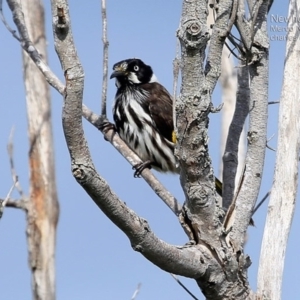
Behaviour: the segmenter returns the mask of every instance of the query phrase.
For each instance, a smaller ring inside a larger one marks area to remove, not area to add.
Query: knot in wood
[[[178,38],[180,39],[182,43],[184,43],[187,48],[199,49],[206,46],[206,44],[209,39],[209,33],[207,29],[206,25],[202,24],[197,20],[193,19],[195,20],[189,20],[182,24],[180,29],[177,33]]]
[[[188,24],[187,28],[187,32],[190,36],[194,37],[193,36],[197,37],[200,33],[201,31],[201,27],[199,23],[197,22],[190,22],[192,23]]]

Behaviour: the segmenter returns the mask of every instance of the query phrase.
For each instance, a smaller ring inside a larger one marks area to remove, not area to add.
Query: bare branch
[[[3,214],[4,209],[7,204],[8,200],[9,201],[11,194],[15,187],[16,182],[14,180],[14,182],[9,191],[5,199],[4,200],[0,199],[0,220]]]
[[[108,82],[107,84],[108,78],[108,49],[109,43],[107,37],[107,23],[106,4],[106,0],[101,0],[102,16],[102,31],[103,51],[103,75],[102,90],[102,94],[101,115],[105,117],[106,117],[106,112],[107,92],[107,88]]]
[[[13,19],[18,29],[21,39],[21,45],[23,49],[27,52],[36,65],[45,76],[45,78],[49,84],[62,94],[64,91],[64,85],[60,81],[57,76],[53,73],[49,67],[43,60],[36,48],[31,41],[29,37],[27,29],[25,25],[24,16],[20,4],[17,0],[6,0],[13,14]]]
[[[1,20],[7,29],[13,36],[16,39],[20,42],[21,40],[17,34],[16,35],[16,31],[11,28],[7,22],[4,16],[3,11],[3,0],[0,0],[0,16]]]
[[[250,92],[249,85],[249,78],[248,67],[242,67],[237,69],[238,75],[238,87],[236,95],[236,104],[234,113],[232,121],[229,128],[227,140],[223,157],[223,207],[227,210],[231,204],[235,190],[235,184],[237,168],[239,163],[243,164],[242,162],[238,162],[239,150],[239,143],[240,137],[243,131],[244,124],[249,111]]]
[[[199,299],[191,293],[185,286],[178,278],[176,275],[172,274],[170,274],[183,289],[194,299],[197,300]]]
[[[14,130],[14,126],[11,130],[8,143],[7,148],[9,159],[11,173],[13,181],[15,184],[15,186],[19,193],[22,198],[24,195],[23,190],[18,179],[18,176],[16,172],[14,164],[13,147],[13,142]]]
[[[234,219],[233,228],[229,235],[236,250],[242,249],[245,239],[246,233],[258,195],[260,187],[263,170],[266,146],[267,134],[268,97],[268,44],[259,42],[268,40],[267,33],[267,13],[267,2],[259,7],[259,11],[256,20],[255,28],[259,28],[254,36],[253,51],[259,54],[248,67],[250,76],[250,109],[248,140],[248,149],[245,162],[246,167],[245,172],[245,176],[241,190],[237,198]],[[256,43],[260,43],[260,47],[254,50]]]
[[[21,209],[25,211],[29,210],[28,209],[28,203],[29,199],[28,198],[14,199],[9,198],[6,203],[6,207],[16,208]],[[5,200],[1,199],[0,198],[0,202]]]
[[[300,39],[300,34],[298,26],[300,2],[299,0],[291,0],[289,5],[288,22],[287,27],[289,30],[287,34],[286,55],[284,69],[282,90],[279,109],[279,124],[275,171],[272,190],[270,199],[262,244],[257,281],[258,291],[258,297],[265,295],[268,299],[277,300],[281,299],[281,290],[284,265],[287,243],[296,204],[296,197],[298,182],[298,176],[299,164],[298,159],[300,152],[300,90],[299,86],[300,76],[300,63],[299,59]]]
[[[253,217],[256,212],[260,207],[266,200],[270,195],[271,193],[271,191],[268,191],[266,194],[259,203],[258,203],[253,211],[252,216]]]
[[[280,103],[280,101],[271,101],[267,103],[269,104],[267,105],[278,104]]]
[[[135,300],[137,297],[137,296],[139,293],[141,287],[141,283],[139,283],[135,291],[134,292],[133,296],[132,296],[131,300]]]

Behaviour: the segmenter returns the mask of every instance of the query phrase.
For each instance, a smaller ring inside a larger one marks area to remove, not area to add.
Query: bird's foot
[[[134,175],[135,178],[139,178],[140,177],[143,170],[147,168],[150,169],[151,169],[151,164],[153,163],[149,160],[141,163],[136,164],[131,168],[135,170]]]
[[[104,133],[106,133],[110,130],[112,130],[116,131],[116,129],[115,124],[112,123],[108,121],[104,121],[100,123],[97,127],[98,129]]]
[[[102,133],[103,131],[104,137],[105,138],[103,139],[108,140],[106,136],[105,135],[109,130],[113,130],[114,134],[113,132],[114,135],[116,131],[117,131],[115,126],[116,125],[108,121],[104,121],[100,123],[97,127]]]

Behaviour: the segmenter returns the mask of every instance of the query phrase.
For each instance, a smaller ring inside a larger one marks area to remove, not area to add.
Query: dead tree
[[[21,193],[21,199],[17,201],[13,201],[7,198],[5,205],[7,206],[20,208],[25,211],[27,219],[27,227],[26,231],[28,244],[29,264],[32,276],[32,287],[33,299],[38,300],[51,300],[55,299],[56,292],[55,287],[55,256],[56,232],[59,210],[56,187],[51,116],[51,103],[49,86],[45,79],[44,75],[36,68],[35,64],[27,53],[30,49],[30,45],[24,43],[24,47],[27,51],[22,51],[23,57],[24,80],[25,86],[28,124],[29,146],[29,159],[30,181],[29,196],[27,197]],[[22,1],[22,8],[19,3],[14,1],[10,2],[10,8],[18,14],[14,16],[15,20],[21,17],[23,24],[27,29],[25,34],[27,39],[30,39],[43,60],[47,63],[46,40],[44,24],[44,9],[41,0],[33,0],[31,1]],[[11,164],[13,170],[12,145],[10,147]],[[23,37],[19,39],[22,41]]]
[[[150,170],[144,170],[142,176],[178,217],[188,237],[187,244],[180,247],[171,245],[158,238],[151,230],[148,223],[122,202],[107,183],[95,169],[82,126],[82,115],[97,127],[106,119],[105,92],[103,96],[102,116],[98,116],[82,105],[84,81],[84,75],[73,40],[67,0],[52,0],[53,30],[55,45],[65,77],[65,84],[61,83],[44,62],[26,34],[26,26],[18,12],[19,7],[10,5],[15,17],[15,22],[23,39],[22,45],[50,84],[64,96],[63,117],[63,128],[71,159],[72,175],[106,216],[127,235],[134,250],[139,252],[147,259],[165,271],[194,279],[207,299],[280,299],[281,281],[283,264],[278,264],[278,268],[272,269],[274,281],[270,284],[269,275],[274,261],[283,260],[282,253],[285,249],[293,212],[297,182],[297,170],[299,155],[299,117],[298,72],[291,73],[290,64],[294,62],[299,38],[288,44],[285,71],[287,78],[282,96],[278,152],[274,186],[272,190],[271,209],[268,218],[262,250],[263,262],[259,271],[259,287],[256,295],[250,288],[247,277],[247,270],[252,262],[244,251],[246,234],[258,196],[263,170],[267,137],[269,42],[267,32],[267,14],[273,1],[247,1],[248,8],[242,0],[225,0],[213,4],[216,17],[211,36],[206,24],[207,14],[207,1],[201,0],[183,1],[181,21],[177,34],[181,45],[181,66],[182,82],[180,95],[176,100],[176,132],[178,140],[175,153],[181,169],[180,179],[186,198],[183,206],[156,180]],[[229,131],[223,159],[224,165],[223,202],[221,207],[216,198],[214,176],[208,149],[208,115],[221,109],[213,107],[211,97],[221,71],[221,59],[226,37],[238,50],[238,57],[240,61],[236,108]],[[239,184],[235,188],[235,176],[237,167],[238,145],[241,129],[249,114],[248,144],[244,168]],[[111,129],[104,133],[105,137],[133,165],[141,161]],[[290,26],[297,26],[294,22],[299,0],[290,0]],[[278,217],[287,224],[284,231],[273,225]],[[270,242],[273,233],[282,238],[282,243],[276,246],[277,239]],[[240,35],[238,40],[230,33],[233,24]],[[293,141],[286,148],[289,128],[294,128],[290,134]],[[290,209],[280,211],[283,202]],[[210,39],[210,46],[207,57],[205,50]],[[290,164],[294,166],[287,172],[284,168]],[[107,68],[104,74],[104,87],[107,77]],[[274,251],[268,252],[271,243]],[[107,39],[103,41],[107,51]],[[292,113],[296,118],[287,118]],[[283,166],[282,154],[286,158]],[[281,178],[287,174],[286,181]],[[106,1],[102,0],[103,8]]]

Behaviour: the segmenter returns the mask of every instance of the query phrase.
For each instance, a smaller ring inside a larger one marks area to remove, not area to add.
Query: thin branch
[[[267,103],[269,104],[267,105],[278,104],[280,103],[280,101],[271,101]]]
[[[139,283],[135,291],[134,292],[132,297],[131,300],[135,300],[140,291],[141,285],[141,283]]]
[[[289,0],[288,21],[287,28],[289,29],[287,34],[285,59],[283,75],[283,82],[280,101],[278,127],[278,135],[275,168],[273,183],[262,242],[257,281],[257,290],[258,298],[265,296],[270,299],[275,300],[281,299],[282,283],[286,252],[287,244],[295,209],[299,176],[299,163],[297,159],[300,153],[300,91],[299,87],[300,75],[300,68],[299,53],[300,45],[298,25],[300,4],[299,0]]]
[[[5,206],[6,206],[8,201],[9,201],[11,194],[15,187],[16,183],[16,181],[14,181],[13,184],[10,189],[5,199],[4,200],[0,200],[0,220],[2,216],[4,211]]]
[[[198,300],[198,298],[191,293],[185,286],[178,278],[176,275],[170,273],[170,274],[181,287],[195,300]]]
[[[107,23],[106,4],[106,0],[102,0],[101,3],[102,7],[102,32],[103,52],[103,72],[102,93],[101,114],[101,115],[105,117],[107,112],[106,106],[107,98],[107,90],[108,82],[107,84],[108,78],[108,51],[109,43],[107,37]]]
[[[236,172],[238,167],[238,159],[239,143],[240,137],[243,131],[244,124],[249,112],[250,91],[249,86],[249,76],[248,67],[242,67],[237,69],[238,86],[236,96],[236,104],[232,121],[229,127],[227,140],[223,157],[223,207],[227,210],[233,201],[234,197]]]
[[[225,40],[225,45],[230,52],[236,59],[241,60],[241,59],[231,48]]]
[[[271,190],[269,191],[268,191],[264,197],[262,199],[256,206],[252,213],[252,218],[256,212],[260,207],[266,200],[270,195],[271,194]]]
[[[269,138],[267,139],[266,146],[268,149],[273,151],[276,152],[276,149],[275,149],[270,146],[269,146],[268,142],[269,142],[274,138],[275,134],[274,134]]]
[[[12,127],[9,138],[9,142],[8,143],[7,148],[9,159],[11,173],[14,184],[15,182],[15,187],[16,187],[21,197],[25,196],[22,188],[18,179],[18,176],[16,172],[14,164],[13,149],[13,143],[14,127]]]
[[[229,234],[232,242],[236,249],[242,249],[245,239],[246,233],[259,192],[263,170],[265,156],[267,135],[268,96],[268,76],[269,66],[268,43],[263,42],[267,39],[266,11],[268,5],[265,3],[259,7],[258,15],[256,19],[257,21],[254,27],[259,29],[255,35],[254,45],[258,44],[257,36],[259,36],[260,48],[252,47],[251,53],[257,53],[254,51],[260,51],[255,60],[251,60],[252,64],[248,66],[250,77],[250,108],[249,119],[248,142],[248,149],[245,162],[246,168],[244,181],[236,201],[235,216],[232,230]]]
[[[20,4],[17,0],[7,0],[8,5],[11,10],[13,15],[13,19],[18,29],[21,39],[20,45],[27,53],[36,65],[45,76],[46,81],[53,87],[58,90],[61,95],[64,91],[64,86],[55,74],[51,70],[47,64],[42,60],[41,56],[34,45],[30,39],[25,23],[24,16]]]
[[[10,27],[5,18],[3,12],[3,0],[0,0],[0,16],[1,20],[7,29],[13,36],[16,40],[17,39],[20,43],[21,41],[20,37],[16,34],[16,30],[14,30]]]
[[[272,147],[267,144],[266,143],[266,147],[270,150],[276,152],[276,149]]]

